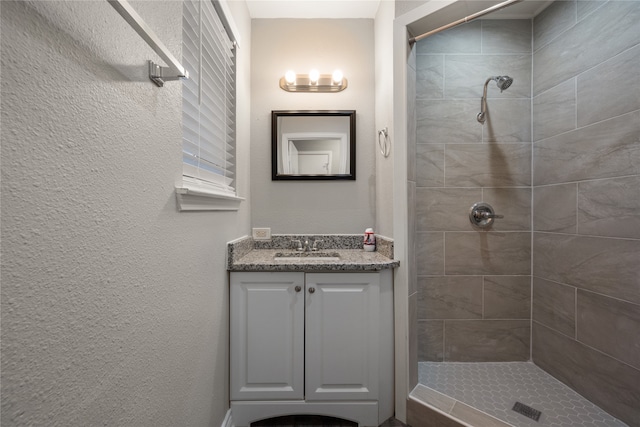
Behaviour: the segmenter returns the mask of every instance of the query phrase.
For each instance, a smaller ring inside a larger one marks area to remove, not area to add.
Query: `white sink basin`
[[[293,261],[300,262],[315,262],[322,261],[320,262],[339,261],[340,257],[338,253],[316,252],[292,252],[290,253],[276,253],[274,257],[274,261],[285,261],[289,262]]]

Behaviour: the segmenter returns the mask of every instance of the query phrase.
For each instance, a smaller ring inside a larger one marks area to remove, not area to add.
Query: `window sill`
[[[216,190],[205,189],[201,187],[194,187],[183,184],[183,187],[176,187],[176,195],[179,211],[236,211],[240,208],[240,203],[246,199],[240,197],[215,191]]]

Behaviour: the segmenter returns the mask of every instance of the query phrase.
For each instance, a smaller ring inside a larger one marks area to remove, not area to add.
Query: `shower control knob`
[[[471,223],[474,227],[481,228],[489,228],[493,223],[494,219],[504,218],[504,216],[495,214],[493,209],[488,203],[480,202],[474,204],[471,208],[469,214],[469,218]]]

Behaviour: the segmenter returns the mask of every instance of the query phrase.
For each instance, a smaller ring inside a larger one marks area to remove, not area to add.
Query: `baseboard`
[[[233,427],[232,413],[231,409],[229,409],[226,414],[224,419],[221,425],[221,427]]]

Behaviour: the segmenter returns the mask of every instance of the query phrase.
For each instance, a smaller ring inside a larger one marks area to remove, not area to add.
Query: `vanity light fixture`
[[[320,74],[318,70],[313,69],[307,74],[297,74],[291,70],[287,71],[284,76],[280,79],[279,84],[280,88],[289,92],[338,92],[347,88],[347,80],[344,76],[341,70],[336,70],[331,74]]]
[[[314,69],[312,69],[309,73],[309,80],[310,84],[315,85],[317,86],[320,75],[318,70]]]
[[[287,71],[284,78],[287,84],[291,85],[296,83],[296,75],[292,70],[288,70],[290,71]]]

